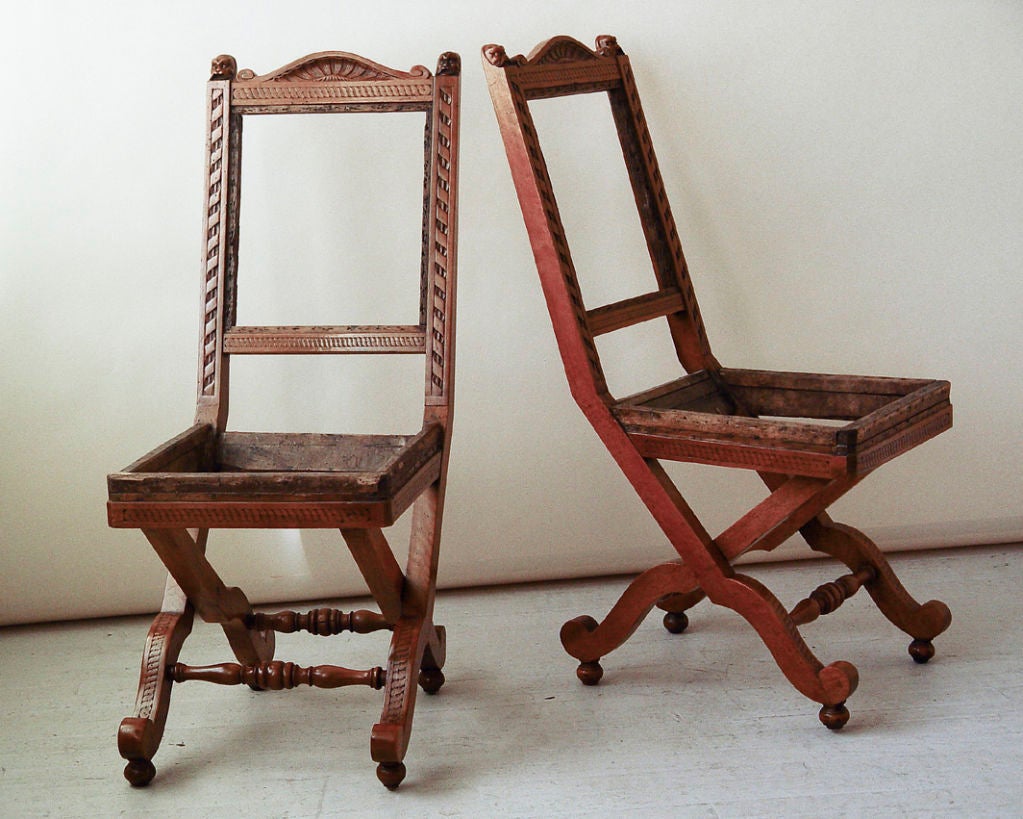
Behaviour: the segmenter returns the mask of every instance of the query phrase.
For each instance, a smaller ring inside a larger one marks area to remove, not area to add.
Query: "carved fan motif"
[[[427,78],[431,76],[429,70],[421,65],[414,66],[407,72],[395,70],[361,57],[344,52],[320,52],[291,63],[267,74],[257,76],[250,68],[237,73],[240,80],[254,80],[258,82],[350,82],[418,78]]]
[[[529,55],[528,61],[533,64],[546,64],[575,61],[582,59],[592,59],[597,56],[592,50],[573,38],[567,37],[556,37],[546,42],[538,49]]]

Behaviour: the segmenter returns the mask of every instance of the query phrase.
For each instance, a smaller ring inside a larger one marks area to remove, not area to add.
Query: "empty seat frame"
[[[911,636],[910,655],[924,663],[935,653],[931,642],[952,620],[947,606],[935,600],[919,606],[902,587],[876,545],[860,531],[832,521],[825,509],[880,465],[952,426],[949,383],[942,381],[761,371],[723,368],[711,352],[628,59],[613,37],[603,36],[592,50],[570,37],[550,38],[527,56],[510,57],[498,44],[484,47],[483,62],[512,175],[567,377],[575,400],[682,559],[656,566],[637,576],[601,624],[586,615],[567,622],[561,632],[563,645],[580,663],[577,674],[585,684],[597,684],[603,673],[599,660],[626,640],[655,605],[665,610],[664,625],[672,632],[682,632],[688,621],[684,612],[704,597],[738,612],[757,631],[786,677],[803,694],[822,705],[819,718],[828,728],[840,728],[850,718],[845,703],[858,684],[857,670],[848,662],[820,663],[805,643],[797,628],[834,609],[863,586],[890,621]],[[529,104],[531,100],[586,93],[607,93],[656,279],[656,289],[612,304],[592,307],[585,303]],[[665,321],[684,374],[673,381],[624,398],[613,398],[606,383],[595,337],[651,319]],[[661,459],[755,470],[770,490],[770,495],[717,537],[710,536],[661,466]],[[818,588],[788,612],[764,585],[734,571],[731,561],[752,550],[770,551],[798,531],[813,549],[839,559],[850,572]]]
[[[445,633],[432,619],[451,426],[454,356],[457,155],[460,59],[453,53],[441,54],[435,74],[420,65],[401,72],[345,52],[320,52],[263,75],[237,70],[233,57],[216,57],[208,86],[207,193],[204,224],[198,395],[195,425],[108,479],[110,526],[140,528],[170,572],[162,610],[154,622],[145,648],[135,713],[121,722],[118,743],[129,782],[144,786],[156,775],[152,759],[162,738],[173,683],[191,680],[248,685],[254,689],[286,689],[302,684],[326,688],[361,684],[384,690],[383,712],[371,735],[371,753],[381,782],[393,789],[403,780],[417,684],[432,694],[444,683]],[[421,272],[409,271],[410,292],[419,294],[419,322],[413,325],[248,327],[236,325],[240,177],[243,119],[254,115],[422,111],[426,120]],[[425,362],[423,425],[419,433],[370,435],[247,433],[228,431],[228,365],[232,356],[256,354],[343,354],[423,354]],[[255,613],[241,589],[226,586],[204,555],[210,528],[339,528],[380,610]],[[387,666],[358,671],[331,665],[304,667],[274,659],[274,632],[304,631],[325,636],[348,630],[361,633],[393,630]],[[221,624],[237,662],[198,667],[177,662],[196,611],[204,621]],[[381,531],[413,506],[408,565],[403,573]]]

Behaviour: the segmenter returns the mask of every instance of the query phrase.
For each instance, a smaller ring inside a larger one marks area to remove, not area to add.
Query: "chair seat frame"
[[[952,620],[947,606],[936,600],[920,605],[904,589],[878,547],[860,531],[833,521],[825,510],[874,469],[952,426],[948,382],[934,380],[727,369],[712,355],[629,61],[613,36],[598,37],[594,50],[564,35],[543,42],[527,56],[510,57],[501,45],[484,46],[483,64],[521,209],[572,396],[679,556],[638,575],[601,623],[586,615],[566,622],[560,631],[564,648],[580,662],[577,675],[592,686],[604,675],[600,659],[624,643],[656,605],[665,611],[664,626],[677,634],[688,626],[686,611],[705,597],[742,615],[758,633],[788,680],[804,695],[821,704],[820,719],[828,728],[841,728],[850,717],[845,702],[859,682],[856,667],[842,660],[824,666],[807,646],[798,627],[836,609],[862,586],[890,621],[913,637],[909,654],[924,663],[935,653],[931,642]],[[585,303],[529,103],[533,100],[585,93],[607,93],[658,286],[651,292],[588,310]],[[684,377],[619,400],[608,391],[595,339],[601,335],[647,321],[666,319]],[[709,534],[661,465],[661,459],[755,470],[771,494],[715,538]],[[850,572],[819,587],[789,612],[759,581],[736,572],[731,561],[749,551],[774,549],[798,531],[813,549],[838,559]]]
[[[152,759],[163,737],[172,685],[191,679],[277,690],[302,684],[325,688],[363,684],[385,692],[381,720],[372,728],[370,748],[382,784],[394,789],[402,782],[418,685],[432,694],[444,683],[445,631],[432,623],[453,407],[456,255],[456,197],[460,59],[455,53],[442,54],[434,74],[421,65],[402,72],[343,51],[313,53],[264,75],[238,70],[232,56],[215,57],[207,90],[207,197],[203,227],[200,346],[195,424],[124,469],[108,476],[108,521],[112,527],[141,529],[169,571],[162,609],[152,625],[143,656],[135,713],[122,721],[117,742],[130,784],[147,785],[156,774]],[[242,124],[250,115],[422,111],[426,119],[419,323],[412,325],[249,327],[236,325]],[[355,435],[227,431],[229,366],[232,355],[420,354],[425,361],[423,429],[413,435]],[[226,586],[205,555],[209,531],[218,528],[338,528],[380,610],[256,613],[241,589]],[[274,659],[275,632],[303,631],[322,636],[392,630],[387,666],[360,671],[331,665],[304,667]],[[190,667],[177,661],[195,616],[222,626],[237,663]],[[401,570],[382,531],[411,506],[412,520],[407,566]]]

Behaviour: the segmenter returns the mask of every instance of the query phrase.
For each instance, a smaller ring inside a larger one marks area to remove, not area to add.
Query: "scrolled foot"
[[[665,629],[672,634],[680,634],[685,631],[689,624],[689,620],[687,616],[684,612],[667,612],[664,616],[662,621]]]
[[[844,703],[844,702],[833,705],[825,705],[820,709],[819,716],[820,721],[830,730],[839,730],[849,721],[850,714]]]
[[[598,661],[581,662],[576,671],[577,677],[584,685],[591,686],[597,685],[603,676],[603,669]]]
[[[394,763],[386,762],[380,762],[377,768],[377,776],[381,783],[390,790],[396,790],[406,775],[406,766],[401,762]]]
[[[124,769],[124,777],[133,787],[142,787],[148,785],[156,775],[156,768],[150,760],[144,759],[133,759],[128,762]]]
[[[919,639],[914,639],[908,647],[908,652],[916,663],[921,664],[927,663],[936,653],[931,640]]]
[[[443,673],[440,669],[428,669],[424,668],[419,671],[418,683],[425,693],[429,694],[433,694],[437,693],[445,682],[445,677]]]

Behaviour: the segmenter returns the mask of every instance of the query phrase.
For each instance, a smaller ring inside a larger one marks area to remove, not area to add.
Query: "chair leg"
[[[666,612],[662,620],[663,627],[672,634],[681,634],[688,628],[689,620],[685,612],[707,597],[701,588],[687,593],[673,593],[657,602],[657,607]]]
[[[434,626],[433,635],[426,645],[420,669],[418,680],[420,687],[428,694],[436,694],[444,684],[445,678],[442,670],[446,656],[446,632],[443,626]]]
[[[436,693],[445,682],[442,670],[446,655],[446,631],[432,622],[435,594],[442,507],[442,485],[438,482],[424,491],[414,506],[408,561],[401,596],[402,616],[395,622],[387,666],[384,704],[380,721],[373,727],[371,735],[371,757],[378,762],[377,777],[389,789],[396,789],[405,778],[406,770],[403,760],[409,743],[418,686],[428,693]],[[388,598],[390,586],[386,583],[370,587],[381,606]]]
[[[190,530],[180,529],[142,529],[145,535],[178,585],[204,621],[221,624],[233,652],[241,665],[252,665],[273,660],[275,637],[273,630],[259,631],[248,626],[253,611],[244,593],[237,587],[227,587],[204,556],[209,529]]]
[[[127,761],[123,776],[134,786],[146,786],[157,773],[152,760],[161,742],[169,708],[172,681],[167,670],[176,662],[184,640],[191,631],[194,618],[194,610],[173,578],[168,576],[161,612],[156,617],[150,629],[142,660],[140,678],[134,715],[122,720],[118,732],[118,747],[120,755]]]
[[[395,623],[402,615],[402,597],[405,579],[380,528],[344,528],[340,531],[371,593],[385,618],[391,623]]]
[[[406,771],[403,761],[410,736],[418,683],[418,672],[425,648],[423,641],[424,622],[417,618],[402,618],[395,624],[387,667],[384,705],[380,721],[373,727],[371,735],[371,758],[378,763],[377,776],[388,789],[396,789],[404,779]]]
[[[581,661],[576,674],[585,685],[596,685],[604,674],[599,660],[625,642],[635,631],[655,605],[663,605],[670,613],[665,616],[686,617],[682,612],[701,600],[703,595],[692,572],[683,564],[677,561],[658,565],[640,574],[629,586],[601,623],[586,614],[567,622],[562,626],[560,637],[566,652]]]
[[[810,546],[839,560],[854,572],[866,565],[873,568],[876,577],[864,586],[880,610],[892,623],[913,638],[908,650],[916,662],[925,663],[935,654],[931,640],[947,629],[951,622],[951,612],[942,601],[932,600],[920,605],[904,588],[882,553],[869,537],[851,526],[835,523],[825,512],[799,530]]]
[[[377,777],[388,789],[395,790],[405,778],[406,768],[403,762],[411,733],[418,684],[428,695],[438,692],[445,680],[441,669],[446,651],[446,638],[444,629],[414,618],[403,618],[395,626],[386,674],[385,699],[381,720],[373,727],[371,735],[371,757],[378,762]]]
[[[849,715],[844,703],[857,687],[859,674],[853,665],[844,661],[837,661],[825,666],[816,658],[802,638],[796,626],[782,605],[767,588],[754,579],[741,575],[733,575],[712,584],[705,582],[704,586],[712,602],[730,608],[743,616],[756,631],[770,651],[780,669],[793,686],[807,697],[822,704],[820,719],[828,728],[839,729],[848,721]]]

